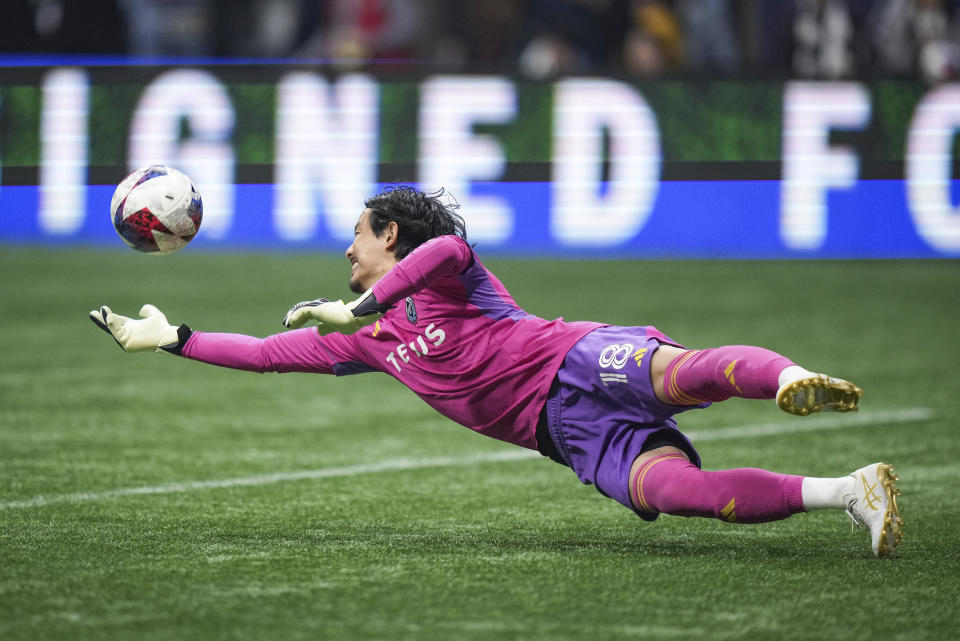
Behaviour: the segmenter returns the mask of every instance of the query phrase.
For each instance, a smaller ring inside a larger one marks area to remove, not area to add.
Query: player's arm
[[[378,303],[388,306],[430,286],[440,279],[461,274],[473,264],[474,258],[473,251],[464,239],[449,234],[429,240],[418,247],[394,266],[391,270],[371,288]]]
[[[333,374],[375,371],[351,336],[320,336],[312,329],[278,334],[262,338],[232,333],[217,333],[194,331],[184,324],[177,327],[170,324],[163,313],[152,305],[145,305],[140,312],[141,319],[133,319],[113,313],[107,306],[90,312],[91,320],[112,337],[127,352],[150,351],[165,351],[191,359],[227,368],[259,372],[308,372]]]
[[[311,321],[319,321],[318,330],[322,335],[332,332],[349,334],[378,320],[386,310],[398,301],[430,285],[441,278],[458,274],[469,268],[473,261],[473,252],[464,240],[455,236],[442,236],[430,240],[419,246],[391,269],[384,277],[357,299],[349,303],[319,299],[298,303],[289,310],[283,320],[283,325],[289,328],[298,328]]]

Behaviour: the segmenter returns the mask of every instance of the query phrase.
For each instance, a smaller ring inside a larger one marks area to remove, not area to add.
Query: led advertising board
[[[263,66],[38,67],[0,69],[0,243],[121,245],[110,224],[109,201],[115,184],[131,169],[148,164],[168,163],[191,175],[204,197],[204,224],[192,248],[341,250],[349,243],[365,198],[391,182],[413,184],[430,191],[442,187],[460,204],[471,242],[498,254],[611,257],[830,258],[950,257],[960,255],[960,198],[954,171],[960,115],[960,85],[925,86],[907,82],[634,82],[619,78],[573,77],[538,83],[497,75],[427,75],[402,78],[301,67]]]

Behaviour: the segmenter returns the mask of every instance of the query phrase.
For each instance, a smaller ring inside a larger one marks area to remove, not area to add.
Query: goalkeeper
[[[261,339],[237,334],[201,332],[171,325],[157,308],[146,304],[137,320],[114,314],[107,306],[91,312],[91,318],[127,351],[160,350],[223,367],[261,372],[309,372],[340,375],[380,372],[393,376],[444,416],[479,433],[536,451],[573,470],[579,479],[651,522],[661,513],[721,519],[733,523],[767,522],[815,509],[845,509],[856,524],[869,528],[873,552],[880,557],[893,553],[902,538],[894,484],[897,479],[889,465],[875,463],[838,478],[803,477],[750,468],[704,472],[696,448],[676,426],[675,414],[734,397],[775,400],[783,410],[799,416],[822,410],[855,411],[862,391],[850,382],[805,370],[785,357],[760,347],[730,346],[691,351],[651,326],[618,327],[599,323],[541,319],[523,310],[467,243],[463,220],[439,196],[397,186],[368,199],[356,225],[354,240],[344,253],[351,263],[350,289],[361,296],[349,304],[321,299],[295,304],[282,322],[292,330]]]

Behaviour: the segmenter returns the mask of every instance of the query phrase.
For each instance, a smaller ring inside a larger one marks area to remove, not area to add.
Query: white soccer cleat
[[[848,412],[858,410],[858,403],[863,391],[851,382],[821,374],[814,374],[785,383],[778,390],[776,399],[779,407],[784,411],[796,415],[805,416],[813,412],[826,411]]]
[[[903,521],[899,515],[897,500],[900,490],[894,487],[900,476],[893,473],[892,465],[876,463],[855,471],[850,475],[855,481],[850,494],[844,497],[847,506],[846,511],[858,528],[866,526],[871,531],[872,549],[876,557],[888,557],[901,545],[903,537],[902,531]]]

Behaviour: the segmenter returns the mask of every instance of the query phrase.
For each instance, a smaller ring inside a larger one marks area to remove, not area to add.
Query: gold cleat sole
[[[785,386],[778,391],[777,400],[778,406],[785,412],[801,416],[805,416],[818,411],[830,411],[843,412],[858,411],[858,403],[863,391],[854,384],[847,381],[836,379],[830,379],[824,376],[816,376],[795,381]]]
[[[880,464],[877,469],[878,478],[887,498],[887,504],[884,519],[877,550],[877,557],[888,557],[899,547],[903,539],[902,527],[903,521],[899,514],[897,499],[901,492],[895,485],[899,479],[899,475],[893,473],[893,466],[886,464]]]

